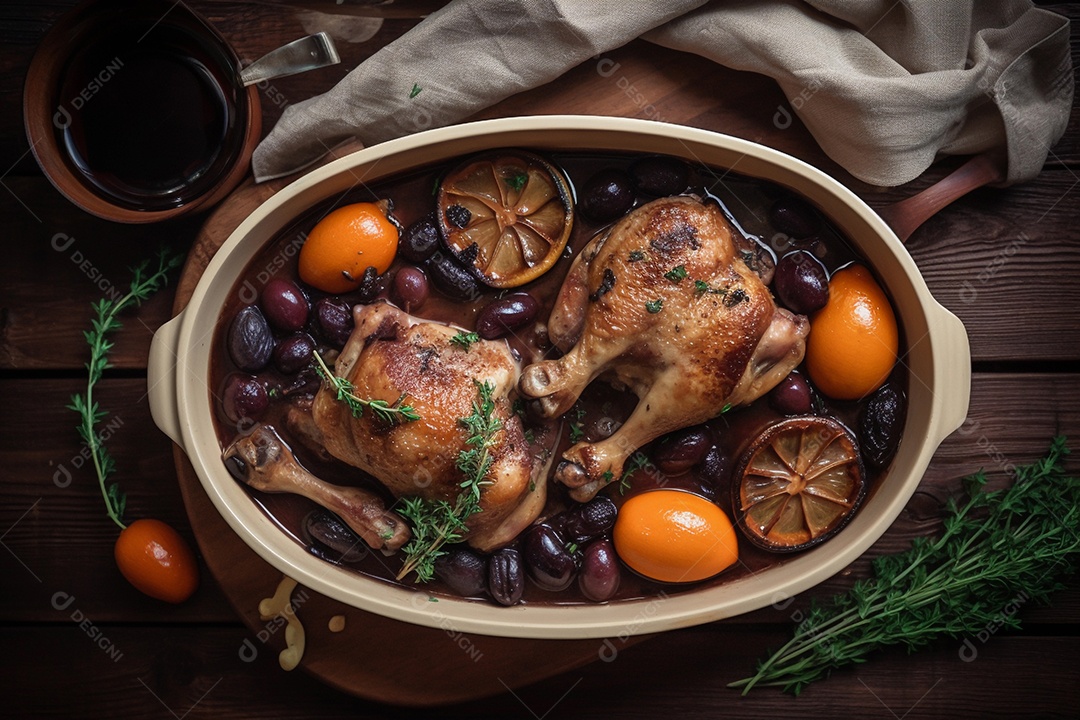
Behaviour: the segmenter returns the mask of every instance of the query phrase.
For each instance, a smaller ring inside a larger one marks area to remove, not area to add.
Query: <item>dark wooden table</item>
[[[205,568],[197,595],[179,607],[143,597],[121,578],[111,557],[115,535],[65,404],[84,385],[82,330],[89,325],[90,303],[126,280],[128,266],[147,256],[160,240],[185,250],[199,229],[199,218],[153,227],[124,227],[100,221],[72,207],[41,175],[28,151],[20,114],[23,78],[35,44],[68,2],[7,2],[0,10],[0,226],[5,257],[0,262],[0,639],[5,649],[0,669],[4,717],[378,717],[416,714],[349,697],[300,672],[284,673],[271,652],[245,663],[238,650],[251,636]],[[1022,606],[1023,631],[994,633],[967,662],[952,639],[913,655],[893,650],[811,687],[799,699],[766,689],[744,699],[724,685],[748,673],[755,659],[783,640],[811,597],[836,592],[867,573],[870,557],[904,549],[913,537],[935,532],[944,500],[959,491],[959,477],[983,467],[992,473],[1042,456],[1052,435],[1064,432],[1079,444],[1080,281],[1080,124],[1074,119],[1037,180],[1007,189],[981,189],[938,214],[911,238],[909,248],[935,296],[966,323],[974,362],[969,422],[942,445],[914,498],[894,526],[862,560],[787,606],[668,634],[621,652],[613,663],[599,662],[513,693],[444,710],[446,715],[536,717],[838,717],[1076,717],[1080,709],[1080,584],[1072,580],[1049,607]],[[483,117],[560,112],[648,117],[730,133],[782,149],[825,169],[878,207],[923,189],[956,164],[945,162],[906,187],[883,191],[858,182],[825,157],[798,120],[781,130],[772,119],[788,102],[765,78],[719,68],[703,60],[636,42],[607,56],[620,66],[604,78],[589,61],[549,86],[517,95],[483,113]],[[108,444],[129,499],[128,517],[158,517],[190,535],[167,438],[155,429],[147,407],[145,368],[151,334],[170,316],[171,290],[126,316],[98,397],[112,413]],[[369,40],[340,44],[344,62],[336,67],[274,82],[264,91],[265,127],[270,129],[284,107],[328,88],[360,61],[413,26],[430,2],[370,11],[382,20]],[[247,61],[304,32],[297,11],[277,2],[204,0],[192,4],[211,18]],[[1050,6],[1073,19],[1080,18],[1080,2]]]

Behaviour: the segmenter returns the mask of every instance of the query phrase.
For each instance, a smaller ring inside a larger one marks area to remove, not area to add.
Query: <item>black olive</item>
[[[884,385],[870,397],[863,409],[859,424],[860,444],[864,462],[877,469],[882,469],[888,465],[897,450],[905,417],[906,399],[897,387],[891,382]]]

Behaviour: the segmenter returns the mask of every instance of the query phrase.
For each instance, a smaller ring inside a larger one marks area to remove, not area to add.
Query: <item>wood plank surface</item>
[[[854,718],[1067,718],[1080,704],[1080,682],[1065,683],[1057,673],[1020,671],[1079,656],[1080,641],[1077,637],[996,635],[978,647],[974,662],[963,662],[955,640],[921,652],[915,665],[903,651],[883,653],[865,665],[843,671],[794,697],[766,688],[744,697],[725,685],[749,672],[760,648],[782,642],[784,635],[771,628],[747,627],[672,632],[616,654],[612,662],[599,662],[555,677],[515,693],[439,709],[439,718],[669,718],[676,707],[680,718],[755,717],[837,718],[840,712]],[[101,633],[96,641],[70,619],[54,627],[0,627],[0,638],[9,648],[30,648],[46,657],[63,658],[57,673],[37,673],[32,663],[14,662],[5,670],[7,686],[20,690],[9,697],[5,710],[12,717],[77,715],[85,719],[126,717],[301,718],[430,718],[433,712],[390,708],[335,692],[300,672],[284,673],[276,666],[275,651],[260,652],[248,663],[240,655],[251,634],[238,628],[154,628],[94,625]],[[1065,677],[1077,678],[1075,667]]]
[[[104,223],[73,207],[42,177],[28,150],[20,116],[23,78],[32,53],[47,28],[75,0],[11,0],[0,7],[0,217],[6,258],[0,264],[0,636],[15,651],[3,662],[4,717],[252,717],[325,718],[430,717],[436,713],[393,708],[349,697],[301,671],[286,674],[276,664],[282,633],[268,633],[265,644],[240,617],[251,622],[252,608],[233,608],[205,568],[197,595],[179,607],[152,601],[124,583],[111,558],[116,529],[107,518],[65,402],[81,388],[90,303],[124,284],[128,268],[162,242],[182,252],[189,250],[204,217],[147,228]],[[1074,317],[1080,298],[1080,117],[1075,113],[1038,179],[1007,189],[980,189],[938,214],[907,244],[935,297],[967,324],[975,366],[969,422],[942,444],[912,500],[892,527],[866,555],[825,583],[787,603],[729,620],[658,636],[632,648],[618,645],[615,662],[596,662],[512,693],[439,710],[438,716],[552,718],[758,717],[1029,718],[1076,717],[1080,701],[1080,580],[1073,578],[1048,607],[1021,607],[1022,631],[995,633],[979,644],[974,662],[961,659],[959,641],[947,640],[914,655],[892,650],[809,688],[799,699],[766,689],[743,699],[724,684],[746,674],[767,649],[781,643],[811,599],[843,590],[868,573],[873,556],[905,549],[912,538],[937,531],[943,502],[960,490],[959,478],[982,467],[999,479],[1004,468],[1038,458],[1053,434],[1068,434],[1076,451],[1068,466],[1080,472],[1079,323]],[[800,121],[778,128],[772,117],[789,103],[770,80],[637,41],[586,62],[545,87],[518,94],[475,116],[575,113],[650,118],[721,131],[781,149],[820,167],[879,208],[926,188],[958,164],[948,159],[902,188],[881,189],[858,182],[824,155]],[[314,11],[356,15],[357,42],[338,42],[342,65],[275,81],[261,89],[265,133],[285,108],[329,87],[382,46],[399,37],[443,0],[403,0],[387,5],[289,0],[196,0],[191,4],[222,30],[245,63],[308,31]],[[133,516],[157,516],[191,539],[168,440],[153,427],[145,397],[145,367],[150,335],[171,314],[173,287],[125,317],[99,398],[112,413],[109,441]],[[1080,3],[1039,3],[1076,21]],[[320,623],[322,606],[315,600],[300,617]],[[1080,59],[1080,33],[1072,32],[1073,59]],[[360,641],[356,653],[381,652]],[[467,638],[481,648],[488,637]]]

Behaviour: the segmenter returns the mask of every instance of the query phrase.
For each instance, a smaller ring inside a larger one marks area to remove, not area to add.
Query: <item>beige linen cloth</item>
[[[266,180],[304,168],[341,141],[354,138],[366,145],[457,122],[510,95],[546,83],[576,65],[640,36],[661,45],[701,55],[728,67],[772,76],[826,153],[862,181],[887,187],[917,178],[938,156],[998,151],[1007,161],[1007,184],[1035,177],[1069,121],[1073,91],[1068,20],[1023,0],[543,0],[454,0],[360,65],[329,92],[291,106],[255,152],[252,163],[257,180]]]

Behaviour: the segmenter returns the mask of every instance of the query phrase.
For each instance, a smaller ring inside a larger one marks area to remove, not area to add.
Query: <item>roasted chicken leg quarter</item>
[[[418,497],[455,503],[463,478],[457,463],[460,451],[469,450],[469,432],[460,420],[473,414],[478,397],[478,383],[491,383],[494,413],[500,424],[489,451],[493,461],[481,492],[480,511],[467,519],[469,545],[483,551],[494,549],[516,537],[542,511],[547,488],[544,474],[551,463],[532,458],[520,419],[513,411],[507,394],[514,389],[520,370],[505,341],[479,341],[466,348],[451,341],[460,328],[422,321],[386,303],[356,306],[354,331],[335,362],[334,373],[350,382],[354,396],[395,405],[399,402],[410,404],[420,419],[404,422],[389,422],[368,410],[359,419],[325,382],[307,413],[290,413],[289,427],[294,435],[304,436],[305,445],[324,448],[332,456],[362,470],[381,482],[396,497]],[[262,469],[248,462],[248,472],[280,474],[280,469]],[[385,516],[380,505],[372,514],[384,525],[394,520]],[[295,477],[300,475],[292,463],[288,472]],[[276,491],[287,491],[280,482],[273,484]]]
[[[778,307],[764,283],[747,266],[735,250],[732,228],[716,203],[704,203],[692,196],[657,199],[629,213],[608,231],[597,236],[580,252],[569,270],[549,320],[549,335],[565,356],[528,365],[519,382],[519,390],[542,416],[555,417],[568,411],[591,380],[601,376],[633,391],[640,400],[630,417],[611,437],[597,443],[579,442],[565,452],[555,478],[570,488],[572,497],[582,501],[592,498],[610,479],[620,477],[626,459],[641,446],[673,430],[701,423],[719,414],[725,406],[746,405],[770,390],[802,361],[809,325],[806,318]]]

